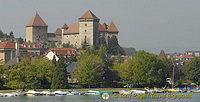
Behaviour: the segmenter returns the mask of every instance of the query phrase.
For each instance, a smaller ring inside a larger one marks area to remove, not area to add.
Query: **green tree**
[[[113,35],[108,43],[108,49],[109,49],[108,53],[114,55],[119,55],[117,54],[124,55],[125,55],[125,51],[123,49],[118,43],[118,41],[116,37],[114,36]]]
[[[198,84],[200,83],[200,58],[197,58],[197,57],[193,59],[188,63],[187,63],[183,69],[183,72],[185,76],[185,80],[189,82],[194,82]]]
[[[133,83],[134,71],[133,60],[129,59],[130,60],[125,61],[122,63],[115,62],[114,67],[113,65],[113,70],[116,70],[117,71],[120,78],[121,78],[121,82],[119,83],[128,84],[126,85],[131,84]]]
[[[54,66],[52,62],[46,58],[35,59],[32,61],[31,62],[28,58],[24,58],[19,63],[9,67],[5,70],[5,74],[4,74],[6,79],[6,83],[3,85],[6,87],[14,89],[23,88],[50,88],[51,79]]]
[[[136,53],[131,60],[124,61],[123,63],[117,63],[114,65],[114,69],[117,70],[119,75],[123,82],[131,83],[138,87],[149,86],[151,87],[155,85],[160,86],[161,86],[165,85],[165,81],[168,76],[169,78],[169,74],[170,66],[169,61],[166,59],[159,58],[158,56],[144,51],[140,51]]]
[[[63,58],[62,59],[62,55],[60,55],[60,57],[58,61],[56,62],[56,66],[53,73],[53,77],[51,87],[53,89],[64,89],[68,87],[68,82],[67,78],[68,78],[66,66],[66,64]]]
[[[104,72],[103,71],[104,64],[101,58],[100,59],[97,55],[91,54],[89,55],[85,55],[80,57],[80,59],[78,59],[78,64],[75,68],[73,73],[72,74],[73,77],[76,78],[77,78],[79,84],[84,85],[88,85],[89,89],[91,85],[96,85],[97,83],[102,81],[102,76]]]
[[[9,38],[14,38],[14,33],[11,31],[9,34]]]

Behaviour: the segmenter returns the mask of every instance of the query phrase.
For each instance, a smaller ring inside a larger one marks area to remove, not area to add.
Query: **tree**
[[[13,36],[14,33],[11,31],[9,34],[9,38],[14,38],[14,34]]]
[[[62,55],[60,55],[60,57],[58,61],[56,62],[56,66],[53,73],[53,77],[51,87],[53,89],[64,89],[68,87],[68,82],[67,78],[68,78],[66,66],[66,64],[63,58],[62,59]]]
[[[100,59],[97,55],[91,54],[89,55],[85,55],[81,56],[78,60],[78,64],[75,68],[73,74],[72,72],[72,77],[77,78],[79,84],[84,85],[88,85],[89,89],[91,85],[96,85],[97,83],[102,81],[102,76],[104,72],[103,71],[104,64],[101,58]]]
[[[155,85],[160,86],[165,85],[165,81],[168,76],[169,78],[169,70],[170,66],[168,63],[170,62],[166,59],[162,59],[157,56],[158,55],[151,54],[147,52],[143,51],[140,51],[136,53],[130,61],[130,59],[121,63],[115,63],[114,68],[114,69],[118,71],[118,74],[122,80],[122,82],[126,81],[124,82],[135,84],[133,85],[141,87],[145,86],[149,86],[151,87]]]
[[[108,49],[110,50],[107,52],[113,55],[117,55],[120,54],[121,55],[125,55],[125,52],[122,47],[118,44],[118,40],[117,40],[116,36],[112,36],[109,42],[108,43]]]
[[[198,84],[200,83],[200,58],[197,58],[197,57],[193,59],[188,63],[187,63],[183,69],[183,72],[185,76],[185,80],[189,82],[194,82]]]
[[[50,88],[52,72],[53,72],[54,67],[52,62],[46,58],[35,59],[32,61],[31,62],[28,58],[24,58],[19,63],[12,66],[8,67],[4,74],[5,75],[6,83],[3,85],[6,87],[14,89],[25,88]]]
[[[128,87],[128,83],[129,84],[133,83],[134,71],[133,61],[130,59],[126,61],[125,61],[122,63],[120,63],[116,62],[113,67],[115,69],[112,69],[117,71],[120,78],[122,79],[120,83],[127,84]]]

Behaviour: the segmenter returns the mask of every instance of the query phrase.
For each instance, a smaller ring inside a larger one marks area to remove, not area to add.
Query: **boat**
[[[30,91],[26,92],[26,95],[29,96],[39,96],[40,94],[40,92],[32,90],[28,90]]]
[[[81,92],[77,91],[72,91],[71,94],[76,95],[81,95]]]
[[[132,93],[139,94],[143,94],[147,93],[147,90],[138,89],[136,90],[131,90]]]
[[[17,96],[13,93],[6,93],[1,96],[5,97],[13,97]]]
[[[169,89],[166,91],[171,92],[181,92],[181,90],[177,89]]]
[[[56,94],[54,95],[56,96],[60,96],[67,95],[67,92],[64,92],[59,90],[52,93]]]
[[[100,91],[98,90],[89,90],[89,91],[84,94],[86,95],[100,95]]]
[[[43,91],[39,94],[43,95],[48,96],[54,96],[55,94],[49,91]]]
[[[195,90],[197,91],[192,91],[195,93],[200,93],[200,90]]]
[[[122,94],[131,94],[133,92],[125,90],[120,90],[119,93]]]

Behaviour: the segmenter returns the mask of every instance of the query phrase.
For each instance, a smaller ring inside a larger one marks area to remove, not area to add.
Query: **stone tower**
[[[39,43],[43,43],[47,41],[47,30],[48,26],[47,25],[42,19],[37,12],[35,15],[31,20],[26,26],[26,42],[32,42]]]
[[[79,23],[79,28],[80,40],[80,44],[82,44],[86,42],[88,45],[92,46],[96,46],[98,45],[99,37],[99,23],[100,19],[93,14],[89,9],[85,14],[84,14],[78,19]]]

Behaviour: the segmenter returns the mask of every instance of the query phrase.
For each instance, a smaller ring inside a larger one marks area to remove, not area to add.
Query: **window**
[[[84,25],[87,26],[87,24]]]
[[[85,31],[86,33],[86,30]]]

